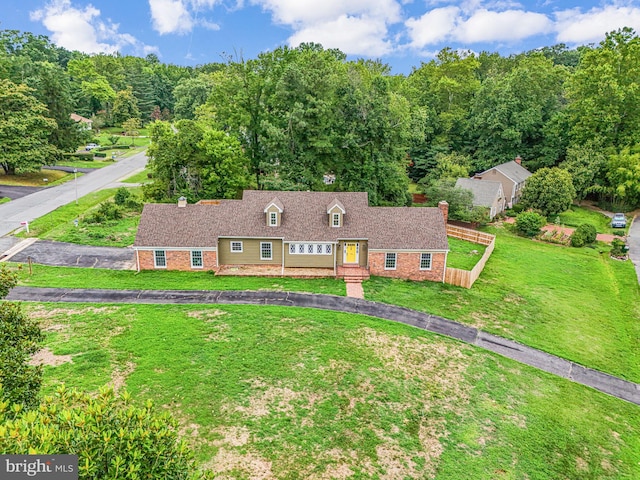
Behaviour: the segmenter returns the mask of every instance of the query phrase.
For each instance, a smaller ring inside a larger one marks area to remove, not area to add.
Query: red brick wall
[[[216,251],[203,251],[203,268],[191,268],[191,262],[190,251],[183,251],[165,250],[167,263],[166,270],[173,270],[193,271],[202,270],[217,270],[216,263]],[[148,250],[138,250],[139,270],[152,270],[157,268],[154,265],[154,251]],[[161,268],[156,269],[161,270]]]
[[[445,253],[432,253],[432,261],[431,270],[420,270],[420,253],[408,252],[397,252],[396,270],[385,270],[385,253],[381,252],[369,252],[369,262],[370,272],[372,275],[421,281],[427,280],[432,281],[442,282],[444,277],[445,263]]]

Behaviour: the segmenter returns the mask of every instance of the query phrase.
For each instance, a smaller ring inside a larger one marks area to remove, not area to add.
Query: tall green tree
[[[17,276],[3,264],[0,268],[0,403],[17,404],[25,408],[30,409],[37,405],[42,376],[41,367],[33,366],[29,364],[32,355],[38,351],[43,338],[38,322],[30,319],[23,313],[20,303],[1,301],[17,283]]]
[[[632,29],[625,28],[608,34],[598,47],[585,51],[575,72],[570,79],[567,90],[570,102],[568,108],[571,128],[570,132],[572,143],[576,145],[594,142],[603,148],[612,147],[620,149],[626,146],[630,147],[640,142],[640,39]]]
[[[576,194],[570,174],[565,170],[557,167],[549,168],[545,167],[535,172],[530,178],[528,178],[522,195],[521,202],[524,207],[539,210],[544,216],[549,217],[563,212],[569,209]]]
[[[213,78],[207,74],[200,74],[194,77],[188,77],[180,80],[173,91],[173,95],[175,99],[174,113],[177,119],[195,119],[196,115],[196,109],[201,105],[205,104],[215,85]]]
[[[121,124],[126,121],[133,118],[140,119],[140,111],[138,107],[137,100],[133,93],[133,90],[130,86],[125,89],[117,92],[113,103],[112,112],[113,122],[116,124]]]
[[[7,80],[0,80],[0,146],[0,165],[7,175],[13,175],[19,172],[36,171],[56,155],[57,149],[49,143],[49,138],[57,126],[55,120],[48,117],[47,107],[33,96],[33,90],[25,85],[17,85]]]
[[[563,83],[567,76],[566,68],[555,65],[540,53],[521,57],[509,73],[487,77],[475,98],[471,110],[471,122],[475,147],[476,169],[483,170],[518,155],[523,156],[534,169],[542,167],[555,165],[564,153],[562,145],[555,141],[559,135],[554,135],[563,125],[558,117],[563,107]]]

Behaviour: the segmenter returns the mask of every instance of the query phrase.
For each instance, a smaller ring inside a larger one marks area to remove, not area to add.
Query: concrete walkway
[[[592,388],[624,400],[640,405],[640,385],[592,369],[586,368],[575,363],[541,351],[444,318],[396,306],[359,299],[329,295],[262,291],[185,291],[72,289],[17,287],[10,291],[7,300],[50,302],[153,304],[239,304],[293,306],[362,314],[402,323],[465,342]]]

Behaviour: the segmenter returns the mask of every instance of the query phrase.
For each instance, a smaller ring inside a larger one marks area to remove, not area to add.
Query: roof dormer
[[[344,207],[342,203],[336,198],[331,202],[327,208],[327,212],[329,219],[329,226],[337,228],[343,226],[344,216],[346,212]]]
[[[266,218],[266,225],[272,227],[277,227],[281,225],[281,218],[283,211],[283,206],[279,199],[276,197],[265,207],[264,211]]]

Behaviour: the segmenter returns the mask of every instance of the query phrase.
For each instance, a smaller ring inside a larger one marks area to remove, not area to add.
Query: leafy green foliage
[[[56,148],[48,143],[48,138],[56,127],[56,122],[47,116],[47,107],[36,99],[33,95],[33,90],[25,85],[17,85],[10,81],[0,79],[0,144],[2,148],[0,155],[0,165],[7,175],[23,172],[35,171],[48,162],[57,152]]]
[[[521,213],[516,216],[516,220],[514,226],[516,231],[525,236],[532,237],[539,234],[541,229],[546,223],[546,218],[536,212],[528,211]]]
[[[0,306],[0,404],[15,404],[22,408],[31,409],[37,404],[42,375],[41,367],[32,366],[28,363],[32,355],[39,350],[43,336],[37,321],[31,320],[25,316],[20,303],[1,301]],[[0,268],[0,299],[4,298],[10,289],[16,285],[17,277],[15,273],[8,270],[4,264]]]
[[[556,168],[544,168],[539,170],[527,179],[521,200],[522,206],[538,210],[547,217],[561,213],[567,210],[571,205],[576,194],[571,177],[567,170]]]
[[[597,233],[595,227],[589,224],[583,224],[576,228],[571,236],[571,246],[576,247],[580,247],[594,243],[596,239]]]
[[[432,206],[437,206],[440,201],[446,201],[449,205],[449,218],[456,220],[469,221],[473,207],[472,203],[473,199],[473,193],[469,190],[463,189],[455,186],[455,180],[451,179],[437,180],[428,185],[424,190],[427,199],[427,205]]]
[[[178,439],[176,422],[166,413],[156,413],[150,400],[142,407],[134,406],[128,393],[114,394],[113,390],[104,388],[95,396],[60,386],[55,395],[45,397],[37,410],[26,412],[19,411],[15,418],[11,418],[15,409],[9,408],[7,403],[0,404],[0,450],[8,454],[53,454],[62,452],[78,455],[79,479],[105,478],[132,479],[151,478],[194,479],[205,477],[196,470],[192,454],[184,443]]]
[[[122,211],[120,207],[115,203],[110,201],[106,201],[101,203],[97,209],[97,210],[86,216],[82,221],[89,223],[102,223],[108,221],[114,220],[118,220],[122,218]]]

